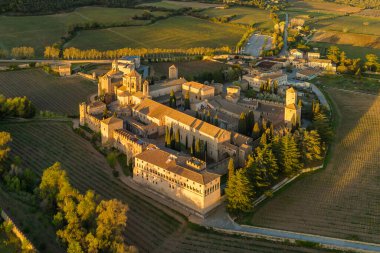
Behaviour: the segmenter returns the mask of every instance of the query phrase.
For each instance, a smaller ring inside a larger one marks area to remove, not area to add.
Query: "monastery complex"
[[[80,113],[80,125],[88,127],[95,132],[99,132],[101,136],[101,142],[104,147],[114,148],[125,154],[133,164],[133,180],[139,184],[158,192],[199,213],[204,214],[221,202],[221,178],[226,172],[228,160],[233,158],[237,166],[244,166],[246,159],[252,153],[256,141],[249,136],[237,133],[237,123],[242,112],[253,111],[256,121],[264,117],[273,122],[276,128],[289,127],[300,124],[301,116],[301,110],[297,105],[297,91],[292,88],[286,90],[286,104],[240,99],[241,88],[237,86],[231,86],[227,88],[227,94],[223,96],[221,84],[202,84],[194,81],[189,82],[178,75],[178,69],[173,64],[168,70],[168,79],[152,85],[136,70],[139,64],[139,58],[135,58],[132,62],[125,63],[116,61],[112,63],[111,70],[99,78],[98,87],[98,100],[87,103],[83,102],[79,105]],[[181,151],[171,149],[165,145],[165,138],[169,130],[178,135]],[[191,156],[189,150],[193,148],[196,142],[200,142],[205,155],[201,159]],[[215,121],[203,120],[199,115],[206,110]],[[186,96],[190,103],[190,109],[184,109],[184,100]],[[174,100],[175,106],[168,106]],[[286,84],[285,79],[280,86]]]

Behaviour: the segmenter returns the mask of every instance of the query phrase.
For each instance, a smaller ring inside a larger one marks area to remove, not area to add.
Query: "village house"
[[[60,75],[61,76],[70,76],[71,74],[71,64],[69,63],[54,63],[56,64],[51,64],[50,67],[52,71]]]

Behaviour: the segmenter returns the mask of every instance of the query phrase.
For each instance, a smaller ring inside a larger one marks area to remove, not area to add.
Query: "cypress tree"
[[[228,201],[227,207],[230,211],[234,213],[251,211],[253,207],[252,200],[255,194],[247,177],[243,169],[240,169],[228,180],[226,189],[225,190],[227,198],[227,203]]]
[[[195,152],[195,143],[196,141],[194,135],[193,137],[192,144],[191,149],[192,147],[192,155],[195,156],[196,155]]]
[[[301,138],[301,146],[300,144],[301,155],[304,162],[312,161],[317,160],[321,160],[322,158],[321,154],[322,154],[321,142],[320,137],[317,131],[316,130],[312,130],[310,131],[303,131]]]
[[[326,143],[328,143],[332,140],[333,136],[333,131],[331,127],[330,123],[326,115],[322,112],[318,113],[316,113],[313,119],[313,126],[317,131],[320,136],[321,140]]]
[[[170,147],[171,149],[175,149],[175,138],[174,133],[173,126],[171,126],[170,131]]]
[[[219,126],[218,116],[216,115],[215,114],[213,123],[215,126]]]
[[[291,134],[288,134],[281,138],[281,147],[280,164],[282,168],[285,175],[289,176],[296,173],[301,169],[302,165],[300,160],[301,156],[294,138]]]
[[[267,136],[266,132],[264,132],[261,137],[260,141],[260,145],[265,145],[269,142],[267,140]]]
[[[177,151],[181,151],[180,135],[179,129],[177,129],[175,136],[175,148]]]
[[[186,134],[185,141],[185,146],[187,152],[188,149],[188,137]]]
[[[195,143],[195,155],[198,159],[200,157],[201,151],[201,144],[199,139],[197,139]]]
[[[242,112],[239,119],[238,126],[238,132],[242,134],[246,134],[246,116],[244,112]]]
[[[233,158],[231,158],[229,159],[228,168],[228,180],[230,180],[233,176],[235,171],[234,162]]]
[[[188,90],[185,95],[184,104],[184,108],[185,110],[190,109],[190,95]]]
[[[260,131],[261,131],[258,123],[256,122],[254,125],[252,132],[252,138],[257,139],[260,135]]]

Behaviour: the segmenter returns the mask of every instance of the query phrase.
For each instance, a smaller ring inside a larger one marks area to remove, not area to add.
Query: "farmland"
[[[215,47],[226,46],[234,47],[241,37],[244,32],[244,28],[230,26],[223,24],[217,24],[206,20],[185,16],[178,16],[156,22],[150,25],[136,27],[120,27],[89,31],[83,31],[72,40],[66,44],[67,47],[71,46],[83,49],[87,49],[94,48],[104,50],[127,47],[160,48],[180,48],[203,47]]]
[[[380,165],[380,134],[378,130],[380,126],[380,96],[341,91],[331,88],[326,88],[335,105],[338,118],[337,135],[332,151],[332,156],[326,168],[314,174],[299,179],[283,191],[257,209],[251,218],[244,222],[260,226],[348,239],[379,243],[380,233],[380,215],[378,205],[380,198],[378,193],[380,173],[378,169]]]
[[[0,93],[7,97],[23,96],[27,96],[39,110],[46,110],[61,114],[74,115],[78,115],[78,107],[79,103],[85,100],[90,95],[97,92],[97,86],[91,82],[75,76],[62,78],[53,76],[46,73],[39,69],[31,69],[29,70],[24,70],[4,72],[0,72]]]
[[[233,7],[225,9],[206,9],[200,13],[207,15],[211,18],[212,17],[219,17],[237,15],[230,22],[232,23],[249,25],[254,24],[258,29],[267,30],[272,30],[273,24],[269,17],[269,11],[255,8],[243,7]]]
[[[164,1],[154,2],[141,4],[137,6],[149,6],[161,8],[170,9],[178,9],[188,7],[195,9],[201,9],[214,8],[222,5],[214,4],[210,4],[198,2],[184,1],[183,2],[179,1],[174,1],[166,0]]]
[[[365,61],[365,55],[368,54],[375,54],[380,55],[380,49],[377,49],[369,47],[365,47],[355,46],[344,44],[341,44],[337,45],[342,51],[345,51],[346,55],[350,58],[360,58]],[[310,46],[319,48],[322,52],[327,52],[327,49],[332,46],[337,44],[331,43],[317,42],[313,42],[309,44],[312,45]]]
[[[323,85],[327,87],[342,89],[354,91],[358,91],[375,94],[380,94],[380,83],[379,79],[375,79],[362,77],[363,78],[357,78],[350,76],[345,76],[341,75],[337,76],[331,75],[326,75],[324,76],[320,76],[313,80],[313,83]]]
[[[217,71],[226,66],[225,64],[209,61],[192,61],[188,62],[179,62],[175,63],[175,64],[178,69],[179,73],[179,77],[185,77],[193,76],[199,74],[203,72],[212,72]],[[163,76],[163,75],[167,76],[168,74],[168,68],[174,63],[166,62],[162,62],[158,63],[152,63],[150,64],[151,70],[154,74],[154,76],[159,77]]]
[[[102,155],[95,150],[89,142],[75,134],[66,122],[43,122],[7,123],[0,124],[0,131],[9,131],[13,137],[12,153],[22,156],[23,166],[31,168],[40,175],[44,169],[56,161],[60,161],[63,167],[67,172],[73,186],[83,191],[93,188],[102,198],[118,198],[129,205],[126,237],[129,244],[137,245],[139,252],[221,252],[251,252],[255,250],[261,252],[305,252],[326,252],[318,249],[306,249],[301,246],[292,246],[273,242],[214,233],[203,229],[198,229],[188,225],[184,218],[174,214],[176,219],[167,215],[158,208],[148,203],[118,180],[112,176],[111,169]],[[11,197],[9,195],[0,194],[0,200]],[[19,212],[17,218],[26,221]],[[23,213],[28,213],[29,208],[25,208]],[[41,237],[36,237],[34,241],[38,242]],[[37,222],[43,219],[39,218]]]
[[[60,40],[60,39],[67,31],[70,26],[74,24],[92,23],[95,22],[108,25],[113,23],[130,22],[133,24],[143,24],[147,21],[139,21],[130,19],[135,15],[141,15],[145,10],[118,8],[86,7],[81,7],[72,12],[38,16],[0,16],[0,31],[1,37],[0,44],[0,48],[9,50],[10,48],[20,46],[31,46],[35,48],[38,55],[41,55],[45,46],[50,45]],[[158,16],[165,16],[166,12],[153,12],[153,15]]]

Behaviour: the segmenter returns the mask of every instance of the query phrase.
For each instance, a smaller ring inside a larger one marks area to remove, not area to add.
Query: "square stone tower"
[[[178,70],[176,66],[174,65],[173,65],[169,67],[169,78],[170,80],[174,79],[178,79]]]

